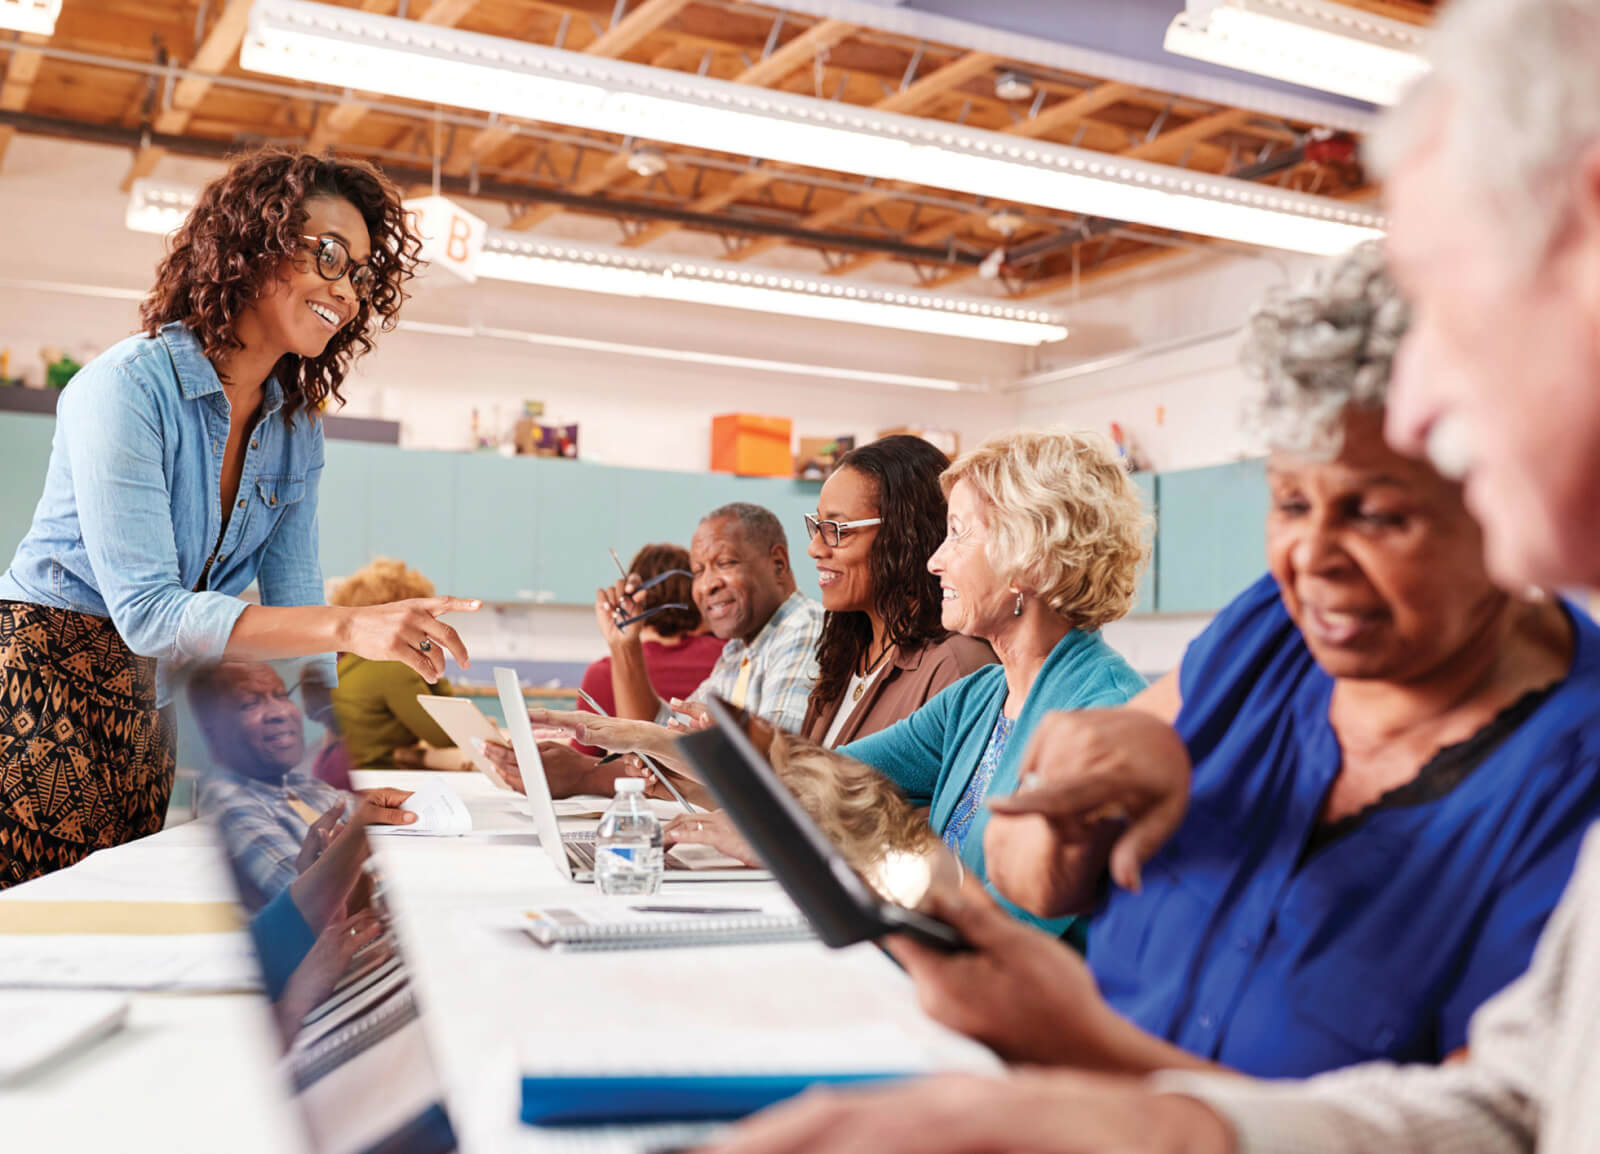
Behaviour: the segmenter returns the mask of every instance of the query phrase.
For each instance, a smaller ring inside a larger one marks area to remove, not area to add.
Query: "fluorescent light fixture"
[[[125,216],[126,227],[130,230],[165,235],[175,231],[184,221],[198,198],[196,191],[190,187],[140,178],[133,183]]]
[[[532,238],[505,230],[490,230],[474,267],[477,277],[573,290],[719,306],[1002,343],[1034,346],[1063,339],[1068,332],[1061,314],[1000,300],[934,294],[895,286],[872,285],[723,261],[695,261],[622,249]],[[182,223],[198,197],[194,189],[142,179],[134,183],[125,220],[130,230],[168,234]]]
[[[0,28],[47,37],[53,35],[63,0],[0,0]]]
[[[636,297],[671,300],[1020,345],[1038,345],[1063,339],[1068,332],[1059,314],[1006,302],[933,294],[891,286],[868,285],[728,262],[698,262],[668,257],[651,257],[635,251],[524,238],[503,232],[491,233],[477,264],[479,276],[545,286]]]
[[[1280,249],[1335,254],[1382,233],[1383,216],[1359,206],[1268,186],[932,120],[900,115],[301,0],[256,0],[239,59],[247,70],[429,103],[468,108],[814,168],[860,174]]]
[[[1187,0],[1186,10],[1170,23],[1164,44],[1167,51],[1227,67],[1382,105],[1391,105],[1430,68],[1424,54],[1424,29],[1326,0]]]

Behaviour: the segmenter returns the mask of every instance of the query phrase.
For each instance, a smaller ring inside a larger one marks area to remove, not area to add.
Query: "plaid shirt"
[[[729,641],[708,677],[688,699],[702,704],[714,695],[731,699],[746,656],[752,664],[743,704],[752,714],[794,734],[802,730],[809,697],[818,674],[816,656],[824,619],[823,607],[797,591],[789,596],[748,646],[741,638]]]
[[[296,862],[310,825],[293,810],[288,801],[290,793],[319,815],[340,802],[354,802],[352,796],[320,782],[298,768],[276,783],[244,778],[221,771],[207,775],[201,781],[197,798],[198,815],[216,823],[233,864],[243,901],[252,912],[266,904],[298,876]]]
[[[1481,1008],[1472,1020],[1467,1059],[1435,1067],[1369,1063],[1302,1081],[1265,1082],[1225,1076],[1173,1073],[1159,1075],[1152,1081],[1159,1089],[1204,1100],[1230,1121],[1241,1154],[1590,1154],[1600,1145],[1600,828],[1592,829],[1564,898],[1546,925],[1528,972]]]

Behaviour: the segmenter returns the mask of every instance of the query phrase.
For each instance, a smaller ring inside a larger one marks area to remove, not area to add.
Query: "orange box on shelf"
[[[788,418],[738,413],[713,417],[711,471],[747,476],[790,476],[794,467],[791,451],[792,421]]]

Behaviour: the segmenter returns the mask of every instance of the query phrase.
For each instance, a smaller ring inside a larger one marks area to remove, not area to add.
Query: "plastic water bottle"
[[[657,893],[662,882],[664,863],[662,826],[644,797],[645,782],[640,778],[624,777],[614,782],[615,800],[601,819],[595,841],[595,878],[600,891],[606,894],[634,895]]]

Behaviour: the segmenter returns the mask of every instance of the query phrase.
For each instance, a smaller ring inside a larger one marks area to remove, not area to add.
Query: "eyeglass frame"
[[[312,264],[319,277],[332,284],[348,277],[352,290],[360,301],[368,301],[377,285],[377,273],[373,270],[371,260],[357,262],[351,255],[347,243],[335,236],[301,234],[301,238],[316,242],[318,247],[312,254]],[[344,266],[336,275],[330,275],[322,269],[321,252],[329,246],[335,246],[343,254]],[[363,289],[356,279],[356,272],[364,270],[368,273],[367,287]]]
[[[803,514],[809,540],[816,538],[822,531],[822,526],[833,526],[833,538],[830,542],[826,535],[822,537],[828,548],[840,548],[846,531],[882,525],[882,518],[878,517],[841,522],[836,520],[820,518],[817,514]]]
[[[635,615],[627,616],[618,616],[625,612],[619,604],[613,612],[613,620],[618,628],[624,628],[670,609],[681,609],[686,610],[693,607],[683,603],[671,602],[657,605]],[[662,572],[637,586],[625,595],[630,600],[638,594],[653,588],[674,577],[687,577],[693,580],[693,574],[687,570],[673,569]]]

